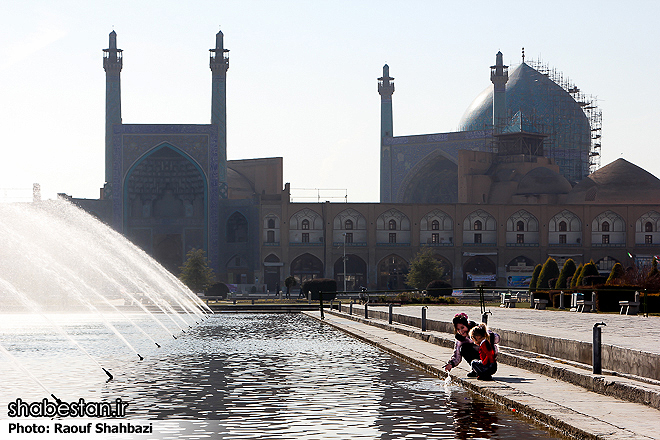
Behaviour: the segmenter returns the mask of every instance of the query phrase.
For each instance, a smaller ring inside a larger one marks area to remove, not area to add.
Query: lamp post
[[[346,233],[342,233],[343,237],[343,276],[344,292],[348,291],[347,290],[346,268]]]

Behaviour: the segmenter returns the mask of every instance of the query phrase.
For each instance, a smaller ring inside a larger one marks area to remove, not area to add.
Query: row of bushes
[[[632,286],[597,286],[592,290],[582,291],[586,300],[591,300],[592,292],[595,292],[595,307],[598,312],[619,312],[620,308],[619,301],[634,301],[635,292],[640,291]],[[535,299],[543,299],[548,300],[552,307],[559,308],[561,291],[537,291],[533,293]],[[660,293],[646,293],[646,302],[647,312],[652,313],[660,313]],[[571,292],[564,291],[564,306],[569,308],[570,304]],[[640,312],[643,312],[644,298],[644,293],[640,293]]]

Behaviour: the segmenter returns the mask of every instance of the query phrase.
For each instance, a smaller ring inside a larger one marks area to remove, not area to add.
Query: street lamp
[[[346,268],[346,233],[342,233],[343,237],[343,276],[344,292],[348,291],[347,290]]]

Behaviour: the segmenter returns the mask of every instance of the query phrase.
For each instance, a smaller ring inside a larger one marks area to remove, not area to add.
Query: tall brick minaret
[[[226,152],[227,148],[226,131],[226,74],[229,67],[228,49],[224,49],[223,42],[223,34],[220,30],[216,35],[216,45],[214,49],[210,49],[210,67],[212,71],[212,108],[211,123],[217,126],[218,130],[217,137],[218,146],[219,192],[220,198],[227,198],[228,194],[227,179],[227,156]]]
[[[378,91],[381,97],[381,129],[380,144],[381,148],[380,167],[380,202],[384,203],[388,202],[392,202],[393,195],[391,191],[392,177],[392,165],[391,148],[385,145],[385,138],[393,136],[392,94],[394,93],[394,89],[393,78],[389,76],[389,67],[386,63],[383,67],[383,76],[378,79]]]
[[[106,75],[105,136],[105,175],[104,198],[112,198],[112,192],[111,183],[113,179],[112,175],[113,171],[113,124],[122,124],[121,111],[120,73],[122,68],[122,50],[117,48],[116,35],[114,29],[109,35],[109,47],[103,50],[104,54],[103,65]],[[120,191],[117,187],[116,191]]]

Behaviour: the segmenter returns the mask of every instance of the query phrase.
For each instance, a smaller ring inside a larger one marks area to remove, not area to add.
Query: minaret
[[[392,82],[393,78],[389,76],[389,67],[386,63],[383,67],[383,76],[378,79],[378,91],[381,96],[381,137],[380,196],[380,202],[392,202],[392,196],[391,191],[392,171],[391,147],[385,145],[384,139],[393,135],[392,95],[395,89]]]
[[[117,34],[113,30],[110,34],[110,41],[107,49],[103,49],[103,70],[105,70],[105,185],[103,189],[104,198],[112,198],[112,126],[115,124],[121,124],[121,89],[119,81],[119,75],[122,65],[122,50],[117,48]]]
[[[121,105],[120,74],[122,67],[122,49],[117,49],[116,34],[114,30],[109,35],[109,48],[103,50],[104,53],[103,66],[106,73],[106,102],[105,111],[106,115],[105,130],[105,175],[104,198],[111,198],[112,194],[111,184],[112,180],[113,162],[113,132],[112,128],[114,124],[121,124]]]
[[[494,86],[493,97],[493,121],[494,133],[498,134],[506,124],[506,98],[505,94],[506,90],[506,84],[508,80],[508,66],[503,65],[503,57],[502,53],[498,51],[496,58],[496,64],[491,67],[491,80]]]
[[[218,132],[217,140],[218,144],[219,193],[221,198],[227,198],[228,194],[226,171],[227,164],[226,143],[226,73],[229,66],[228,49],[224,49],[223,42],[223,34],[220,30],[216,35],[216,44],[215,49],[210,49],[210,67],[212,71],[212,112],[211,123],[217,126]]]

